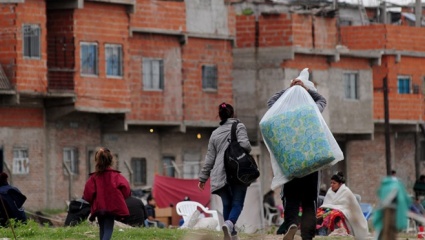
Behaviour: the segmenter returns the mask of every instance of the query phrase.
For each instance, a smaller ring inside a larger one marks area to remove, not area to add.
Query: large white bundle
[[[260,129],[262,133],[264,141],[270,153],[271,160],[274,176],[271,187],[273,189],[296,177],[301,177],[336,163],[344,158],[343,154],[341,150],[323,118],[316,104],[309,94],[303,87],[295,85],[287,90],[273,105],[266,113],[260,121]]]

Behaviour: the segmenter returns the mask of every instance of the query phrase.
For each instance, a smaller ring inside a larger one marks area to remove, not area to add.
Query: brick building
[[[386,175],[383,92],[383,78],[387,76],[389,87],[389,105],[391,148],[391,165],[410,192],[417,176],[423,172],[423,163],[424,139],[420,129],[423,123],[424,112],[423,95],[425,71],[421,67],[424,60],[424,50],[420,43],[425,36],[422,28],[384,24],[378,24],[363,26],[341,26],[350,19],[351,24],[360,25],[358,10],[352,18],[352,6],[336,11],[330,3],[295,1],[291,4],[266,2],[253,4],[248,1],[239,1],[233,4],[236,14],[236,34],[237,44],[234,50],[234,97],[239,117],[246,122],[251,137],[261,146],[260,157],[263,171],[270,171],[262,175],[263,189],[269,189],[271,179],[266,176],[272,175],[268,152],[259,133],[258,123],[265,112],[267,99],[281,89],[288,87],[292,78],[296,77],[302,68],[309,67],[312,73],[309,78],[316,83],[318,90],[328,101],[328,105],[323,115],[345,155],[345,160],[330,169],[323,170],[321,181],[329,186],[330,175],[337,170],[345,172],[350,189],[362,196],[362,201],[376,203],[376,191],[382,177]],[[253,94],[257,98],[249,98]]]
[[[12,184],[21,189],[29,197],[26,205],[28,209],[61,208],[69,198],[81,196],[89,172],[93,171],[93,154],[98,146],[108,146],[116,155],[118,162],[117,166],[130,181],[133,189],[151,185],[155,173],[188,178],[197,176],[201,160],[205,154],[209,135],[218,124],[216,108],[223,100],[232,104],[232,46],[234,42],[235,24],[234,11],[223,2],[124,0],[76,0],[63,2],[51,0],[0,0],[0,100],[0,154],[3,170],[9,173]]]

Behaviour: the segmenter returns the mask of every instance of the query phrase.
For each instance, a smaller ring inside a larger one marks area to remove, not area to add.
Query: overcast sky
[[[386,0],[386,2],[388,2],[403,5],[405,5],[416,2],[414,1],[416,0]],[[371,6],[369,5],[375,6],[379,4],[383,0],[363,0],[363,4],[367,6]],[[339,0],[341,1],[353,3],[357,4],[360,1],[356,0]]]

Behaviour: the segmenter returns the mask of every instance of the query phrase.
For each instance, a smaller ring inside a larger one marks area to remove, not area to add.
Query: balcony
[[[74,91],[74,83],[75,61],[75,53],[74,38],[72,37],[55,36],[48,39],[48,63],[47,61],[48,69],[48,85],[49,91],[53,90],[58,91]]]

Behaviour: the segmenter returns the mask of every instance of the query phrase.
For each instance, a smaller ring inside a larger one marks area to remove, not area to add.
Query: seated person
[[[357,239],[365,239],[368,235],[368,225],[360,206],[355,196],[345,184],[343,173],[339,172],[331,177],[331,187],[328,191],[324,199],[323,203],[317,211],[317,227],[319,235],[328,235],[336,229],[339,228],[343,228],[348,234],[353,235]]]
[[[415,193],[416,197],[423,196],[425,195],[425,175],[420,175],[419,179],[417,179],[413,187],[413,189]]]
[[[133,196],[129,196],[125,201],[130,214],[130,215],[126,217],[121,220],[120,221],[128,225],[135,227],[141,227],[145,225],[145,221],[147,218],[147,213],[144,205],[141,199],[138,198]]]
[[[145,221],[145,225],[146,227],[150,227],[154,226],[151,222],[155,222],[157,223],[157,227],[162,228],[166,227],[165,226],[165,224],[155,219],[155,212],[156,202],[152,195],[149,195],[147,198],[147,204],[145,208],[146,210],[147,215],[147,219]]]
[[[27,199],[25,195],[22,194],[18,188],[9,185],[8,180],[8,175],[3,172],[0,175],[0,196],[4,205],[5,211],[0,211],[0,226],[6,226],[8,219],[12,218],[18,221],[25,222],[27,221],[27,218],[24,209],[23,205]]]

